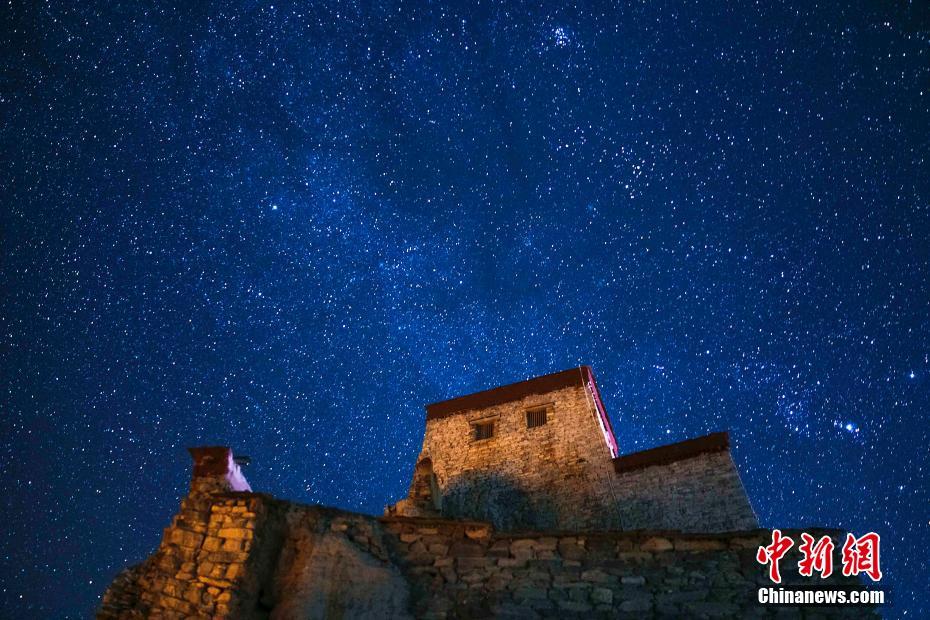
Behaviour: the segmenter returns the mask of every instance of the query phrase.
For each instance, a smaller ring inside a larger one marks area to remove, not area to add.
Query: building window
[[[541,426],[546,424],[548,407],[537,407],[537,408],[526,410],[526,420],[527,428],[532,428]]]
[[[474,433],[474,440],[477,441],[489,439],[493,437],[494,433],[494,424],[493,420],[488,422],[481,422],[473,425]]]

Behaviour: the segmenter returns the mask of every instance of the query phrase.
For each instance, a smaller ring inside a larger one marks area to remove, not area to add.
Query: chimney
[[[251,489],[240,468],[240,463],[244,464],[248,463],[248,457],[234,457],[232,450],[226,446],[215,446],[211,447],[197,447],[188,449],[193,459],[193,468],[191,484],[191,492],[212,493],[235,491],[251,492]]]

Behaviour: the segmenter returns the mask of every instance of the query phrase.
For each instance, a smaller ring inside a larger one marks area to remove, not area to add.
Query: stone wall
[[[192,451],[195,461],[195,471],[189,494],[182,502],[179,512],[165,530],[161,544],[155,553],[144,562],[121,573],[104,595],[98,618],[143,618],[155,615],[182,618],[225,616],[235,614],[244,598],[255,598],[262,585],[255,580],[267,572],[267,553],[255,544],[275,531],[268,509],[270,498],[259,494],[232,491],[242,474],[229,458],[219,459],[223,471],[203,471],[201,459],[205,454]]]
[[[320,507],[292,504],[257,494],[215,494],[206,528],[200,533],[175,519],[157,552],[142,564],[119,574],[104,596],[98,619],[157,618],[286,618],[363,617],[367,615],[400,618],[409,617],[408,586],[404,577],[388,556],[381,526],[375,518]]]
[[[486,520],[502,530],[560,528],[608,528],[617,525],[609,516],[614,514],[609,485],[611,454],[600,427],[590,393],[582,386],[571,386],[546,393],[530,394],[525,397],[476,409],[465,410],[437,419],[427,419],[421,459],[430,459],[441,499],[438,503],[442,516]],[[475,441],[473,423],[482,420],[495,422],[494,437]],[[526,411],[541,406],[547,407],[546,424],[527,428]],[[419,514],[401,510],[399,514]]]
[[[667,463],[628,469],[618,468],[613,484],[619,515],[620,529],[642,529],[646,528],[669,529],[696,532],[721,532],[751,529],[759,526],[729,451],[724,448]]]
[[[120,620],[146,618],[304,618],[409,617],[408,584],[389,556],[380,524],[375,518],[316,506],[306,506],[283,501],[261,494],[231,491],[238,477],[247,486],[231,458],[210,459],[219,469],[204,468],[198,459],[205,455],[194,451],[195,465],[191,488],[153,556],[119,574],[105,593],[97,617],[102,620]]]
[[[140,566],[121,573],[107,591],[98,618],[234,618],[251,619],[346,618],[613,618],[773,616],[801,617],[800,609],[763,608],[756,605],[756,588],[768,584],[765,569],[753,559],[758,546],[770,542],[770,532],[761,530],[731,534],[690,535],[673,532],[496,532],[488,523],[402,517],[380,519],[316,506],[302,506],[251,493],[217,493],[208,497],[203,530],[192,522],[189,503],[173,522],[156,554]],[[864,617],[864,608],[819,607],[811,617]],[[781,563],[786,585],[797,581],[796,559],[790,556]],[[837,574],[819,585],[859,587],[859,581]]]
[[[754,616],[803,617],[875,617],[872,608],[819,607],[815,609],[763,607],[756,603],[758,587],[770,585],[765,569],[754,560],[757,547],[771,542],[771,531],[763,530],[727,534],[691,535],[675,532],[499,533],[480,521],[468,523],[426,519],[386,518],[381,521],[390,535],[391,551],[411,584],[411,611],[417,618],[724,618]],[[813,583],[797,575],[797,558],[791,556],[782,562],[784,585]],[[859,580],[835,574],[828,579],[815,582],[819,587],[861,588]],[[839,533],[830,531],[836,544]],[[798,532],[784,532],[797,538]]]

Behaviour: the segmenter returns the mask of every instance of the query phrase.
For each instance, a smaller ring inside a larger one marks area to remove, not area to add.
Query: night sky
[[[189,482],[188,445],[227,444],[254,458],[246,473],[255,491],[376,514],[405,493],[422,437],[426,403],[583,364],[592,364],[624,453],[729,428],[745,485],[763,526],[826,526],[880,532],[891,616],[928,617],[930,520],[930,6],[925,2],[637,2],[626,5],[407,3],[373,3],[317,4],[191,2],[157,8],[130,2],[49,2],[0,8],[0,464],[4,534],[0,539],[0,617],[87,617],[116,571],[152,553]]]

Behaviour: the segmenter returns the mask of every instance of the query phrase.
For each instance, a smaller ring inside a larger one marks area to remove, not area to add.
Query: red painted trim
[[[194,462],[193,473],[193,477],[214,476],[221,476],[227,474],[231,460],[232,452],[230,448],[225,446],[212,446],[210,447],[201,447],[187,448]]]
[[[616,457],[619,453],[619,449],[618,444],[610,419],[602,402],[599,390],[596,383],[591,366],[583,366],[580,368],[589,387],[594,401],[596,410],[602,424],[606,442],[610,450],[611,458]]]

